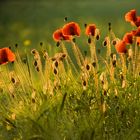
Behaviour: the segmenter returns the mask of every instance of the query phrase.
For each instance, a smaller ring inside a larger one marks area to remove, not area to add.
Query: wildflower
[[[133,30],[132,32],[134,36],[140,36],[140,27],[138,27],[137,30]]]
[[[26,40],[22,43],[24,43],[24,46],[29,46],[31,43],[31,41],[27,39],[28,40]]]
[[[0,65],[3,64],[5,64],[9,62],[14,62],[15,60],[15,54],[8,48],[4,48],[0,49]]]
[[[95,24],[90,24],[86,26],[86,29],[85,34],[89,36],[95,36],[96,26]]]
[[[68,36],[80,36],[80,31],[81,33],[79,25],[77,25],[79,24],[74,22],[70,22],[68,23],[63,26],[63,31],[62,29],[63,35]]]
[[[127,51],[126,45],[125,41],[122,40],[118,42],[117,43],[115,46],[116,49],[118,53],[126,53]]]
[[[135,20],[135,24],[138,28],[140,25],[140,16],[138,16],[136,22]]]
[[[58,42],[62,40],[67,40],[67,41],[71,40],[71,37],[67,35],[65,35],[62,33],[62,29],[57,29],[53,34],[53,39]]]
[[[135,23],[137,19],[136,14],[136,10],[134,9],[132,10],[131,10],[125,14],[125,19],[128,23],[129,22],[133,25],[135,25]]]
[[[123,38],[123,42],[124,40],[126,44],[132,44],[133,42],[133,33],[131,31],[130,33],[126,33]]]

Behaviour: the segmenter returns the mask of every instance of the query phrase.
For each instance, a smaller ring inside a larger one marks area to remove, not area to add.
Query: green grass
[[[0,67],[0,88],[1,92],[0,101],[0,139],[5,140],[57,140],[61,139],[70,140],[83,140],[87,139],[90,140],[94,139],[99,140],[103,139],[120,140],[131,139],[129,140],[139,139],[140,133],[140,107],[139,109],[140,101],[140,78],[139,73],[140,69],[134,69],[132,63],[136,63],[139,65],[138,56],[135,60],[127,61],[123,64],[122,57],[127,59],[127,55],[117,55],[116,67],[113,67],[112,62],[113,60],[109,57],[107,58],[99,54],[98,55],[99,67],[93,67],[89,56],[87,56],[82,69],[76,64],[78,75],[74,70],[71,63],[67,64],[68,56],[62,61],[58,59],[54,61],[52,61],[50,56],[44,61],[42,51],[34,58],[29,51],[22,52],[23,56],[19,55],[20,49],[19,47],[15,48],[16,60],[14,64],[2,65]],[[36,67],[32,64],[34,60],[36,60],[40,71],[36,71]],[[54,66],[54,62],[58,61],[59,63],[58,67]],[[90,65],[90,70],[86,70],[86,64]],[[54,74],[54,67],[58,72],[58,74]],[[124,71],[123,66],[126,66],[127,72]],[[122,82],[126,82],[126,86],[123,86]],[[64,44],[67,49],[68,44]],[[114,76],[112,76],[113,70],[114,68]],[[122,72],[124,79],[122,77],[120,72]],[[85,80],[86,85],[82,85]],[[59,51],[62,52],[60,45]],[[22,61],[24,57],[26,61]],[[38,54],[36,50],[36,54]]]

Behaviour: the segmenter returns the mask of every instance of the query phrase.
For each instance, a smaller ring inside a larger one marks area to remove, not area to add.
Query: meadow
[[[28,16],[30,9],[24,11],[21,15],[28,15],[16,18],[17,11],[19,4],[17,1],[11,4],[3,2],[1,8],[4,8],[4,4],[13,10],[10,17],[8,12],[1,16],[0,32],[0,43],[1,47],[0,52],[0,140],[89,140],[136,140],[140,139],[140,60],[140,16],[139,11],[123,9],[117,13],[118,18],[118,22],[107,12],[101,20],[102,12],[94,15],[96,17],[94,21],[88,14],[90,11],[80,16],[81,12],[72,14],[72,9],[68,9],[67,15],[63,4],[57,7],[54,15],[47,15],[49,20],[44,24],[41,12],[35,9],[35,15],[40,18],[41,22],[33,16]],[[23,7],[28,4],[25,0],[22,4]],[[63,11],[58,12],[61,6],[64,7]],[[34,5],[38,6],[38,3],[32,3],[32,9]],[[44,3],[40,3],[42,9]],[[50,3],[48,7],[52,7]],[[87,20],[85,21],[85,16]]]

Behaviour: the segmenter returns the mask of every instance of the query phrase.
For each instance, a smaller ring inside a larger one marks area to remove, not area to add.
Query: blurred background
[[[101,38],[104,38],[108,31],[108,22],[111,22],[113,30],[117,36],[121,38],[125,32],[131,30],[132,28],[129,23],[125,23],[124,17],[125,13],[132,9],[137,9],[137,15],[140,15],[140,0],[0,0],[0,47],[7,46],[11,46],[16,43],[20,44],[22,45],[26,40],[30,40],[31,47],[38,47],[38,44],[42,41],[55,47],[55,42],[53,41],[52,36],[53,31],[65,24],[64,17],[68,17],[68,21],[75,21],[79,23],[82,30],[82,36],[84,36],[84,23],[95,23],[101,31]],[[81,45],[82,47],[84,39],[79,39]]]

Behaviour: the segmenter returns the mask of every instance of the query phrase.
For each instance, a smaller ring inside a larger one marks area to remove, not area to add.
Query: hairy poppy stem
[[[66,49],[65,45],[63,44],[63,42],[61,42],[61,46],[63,53],[65,53],[67,55],[66,62],[68,69],[70,69],[70,65],[72,66],[77,75],[78,74],[78,72],[71,59],[67,51],[67,49]],[[69,65],[69,64],[71,64]]]
[[[91,61],[91,62],[95,62],[96,64],[97,70],[98,68],[98,61],[96,51],[95,39],[94,37],[90,45]]]

